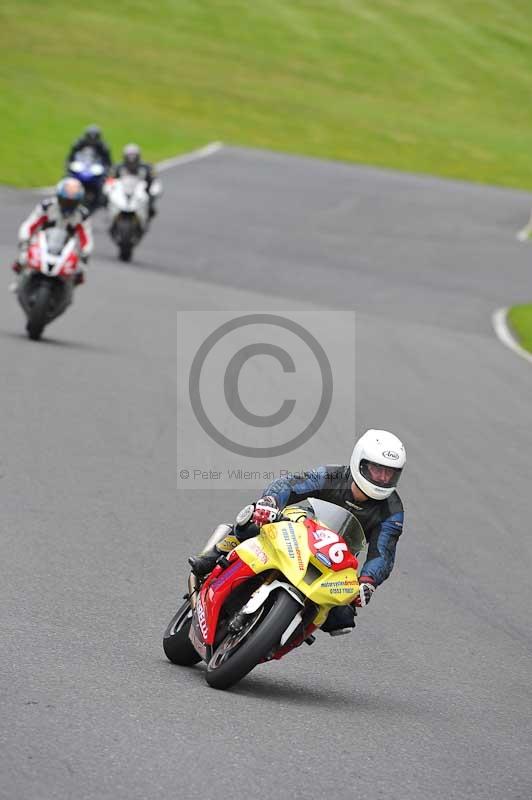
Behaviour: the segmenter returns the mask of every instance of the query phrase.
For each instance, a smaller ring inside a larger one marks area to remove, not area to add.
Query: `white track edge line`
[[[177,166],[205,158],[219,151],[224,147],[223,143],[219,141],[215,141],[197,149],[156,163],[156,168],[159,172],[167,170]],[[31,190],[41,194],[51,194],[54,190],[56,186],[48,186],[46,187],[36,187]]]
[[[217,142],[212,142],[203,147],[193,151],[167,159],[157,163],[156,166],[158,171],[162,171],[187,163],[207,157],[219,151],[224,146],[222,142],[216,141]]]
[[[492,316],[492,324],[497,338],[507,347],[530,363],[532,363],[532,354],[520,346],[510,331],[507,322],[507,316],[509,309],[506,307],[495,310]]]

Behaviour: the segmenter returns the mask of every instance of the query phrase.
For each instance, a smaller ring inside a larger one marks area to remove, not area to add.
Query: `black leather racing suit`
[[[150,191],[152,184],[156,178],[155,171],[153,165],[147,162],[141,161],[134,169],[125,162],[120,162],[113,167],[111,175],[116,178],[120,178],[129,175],[134,175],[142,180],[146,181],[146,187],[149,198],[149,213],[152,218],[155,214],[155,198]]]
[[[111,174],[113,177],[118,178],[128,175],[134,175],[142,180],[146,181],[148,192],[152,183],[155,179],[155,174],[153,166],[147,162],[141,161],[135,168],[131,168],[126,162],[120,162],[113,167]]]
[[[68,172],[68,166],[73,159],[76,153],[86,147],[91,147],[94,151],[97,157],[106,168],[109,170],[112,164],[111,152],[106,143],[102,140],[95,141],[92,139],[82,135],[72,146],[66,160],[67,170]]]

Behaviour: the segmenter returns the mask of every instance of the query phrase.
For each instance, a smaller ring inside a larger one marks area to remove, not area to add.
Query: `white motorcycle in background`
[[[130,261],[134,247],[139,243],[149,226],[149,218],[150,198],[161,195],[161,183],[157,180],[153,181],[148,192],[146,181],[134,175],[126,175],[119,178],[108,178],[104,186],[110,223],[109,232],[118,247],[120,260]]]

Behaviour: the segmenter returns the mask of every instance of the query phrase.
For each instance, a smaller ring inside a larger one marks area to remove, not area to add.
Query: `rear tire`
[[[232,634],[226,636],[215,651],[207,667],[206,680],[211,687],[218,689],[226,689],[234,685],[246,675],[279,644],[282,635],[294,617],[301,609],[301,604],[293,597],[282,589],[275,593],[272,605],[265,615],[233,653],[228,656],[227,660],[217,666],[211,666]]]
[[[131,245],[128,243],[120,246],[119,251],[119,256],[120,260],[124,262],[128,262],[131,260],[133,249]]]
[[[45,284],[41,284],[36,288],[34,299],[28,319],[26,328],[29,338],[33,340],[39,340],[46,324],[50,300],[50,287]]]
[[[192,666],[200,661],[201,658],[194,648],[189,638],[189,632],[191,624],[191,618],[187,615],[191,609],[190,602],[187,600],[176,613],[167,627],[163,637],[163,648],[166,656],[173,663],[182,666]]]

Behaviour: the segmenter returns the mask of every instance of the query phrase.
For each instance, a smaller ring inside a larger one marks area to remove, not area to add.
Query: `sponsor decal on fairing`
[[[198,599],[196,607],[196,612],[199,625],[203,636],[206,640],[208,636],[208,626],[205,613],[204,607],[200,597]]]

